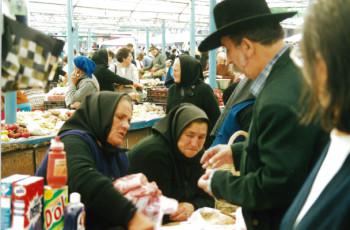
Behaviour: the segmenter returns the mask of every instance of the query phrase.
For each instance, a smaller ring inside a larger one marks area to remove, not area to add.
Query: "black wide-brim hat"
[[[280,23],[278,22],[282,21],[287,18],[294,16],[298,12],[271,13],[271,12],[265,0],[224,0],[216,5],[213,12],[217,30],[204,39],[198,47],[199,51],[204,52],[221,46],[221,38],[226,35],[232,35],[242,30],[242,29],[246,29],[255,25],[258,24],[273,22]]]

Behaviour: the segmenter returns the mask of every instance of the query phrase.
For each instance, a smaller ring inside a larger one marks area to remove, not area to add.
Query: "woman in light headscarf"
[[[177,106],[171,111],[153,127],[153,134],[143,140],[131,150],[128,154],[130,165],[128,171],[130,173],[144,173],[150,181],[155,181],[164,195],[175,199],[179,201],[179,207],[177,211],[169,217],[171,221],[184,221],[190,216],[195,209],[203,207],[209,207],[213,206],[214,202],[212,198],[197,186],[197,182],[199,178],[204,171],[199,162],[204,150],[204,144],[208,131],[208,118],[204,111],[188,102]]]
[[[166,110],[168,112],[177,105],[181,103],[190,103],[195,105],[203,110],[207,115],[209,119],[209,134],[220,114],[219,106],[212,89],[204,81],[203,72],[201,64],[195,58],[188,55],[181,55],[180,57],[175,59],[174,68],[174,78],[175,84],[171,86],[168,93],[167,106]],[[206,146],[209,144],[207,141]]]
[[[75,109],[79,108],[80,105],[85,98],[87,96],[100,90],[99,84],[97,80],[93,74],[96,66],[94,62],[90,59],[84,56],[78,56],[74,58],[74,64],[75,66],[74,71],[71,77],[71,81],[70,85],[66,94],[65,100],[67,107]]]

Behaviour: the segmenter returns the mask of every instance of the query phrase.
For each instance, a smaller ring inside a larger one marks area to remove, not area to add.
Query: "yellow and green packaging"
[[[44,186],[44,220],[43,229],[48,230],[59,230],[63,229],[64,223],[64,209],[68,202],[68,186],[64,186],[60,188],[53,188],[49,186]]]

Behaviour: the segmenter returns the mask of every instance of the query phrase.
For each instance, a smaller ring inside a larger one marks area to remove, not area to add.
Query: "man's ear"
[[[243,38],[240,46],[241,46],[243,52],[246,58],[251,58],[253,55],[255,51],[255,47],[253,42],[250,40],[246,38]]]

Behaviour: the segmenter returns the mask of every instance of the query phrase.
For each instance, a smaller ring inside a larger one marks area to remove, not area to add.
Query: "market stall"
[[[61,109],[51,109],[46,111],[20,112],[17,113],[17,123],[12,125],[4,125],[1,129],[2,172],[2,176],[7,176],[16,173],[24,173],[33,175],[41,161],[47,149],[50,140],[55,136],[62,125],[72,114],[75,110]],[[134,112],[133,119],[124,143],[124,148],[130,148],[143,138],[151,133],[151,128],[164,114],[163,108],[150,103],[134,105]]]

